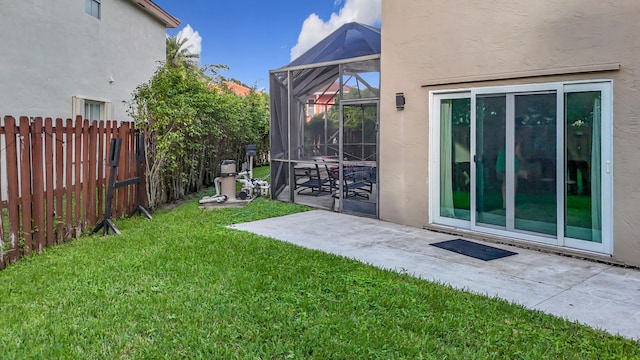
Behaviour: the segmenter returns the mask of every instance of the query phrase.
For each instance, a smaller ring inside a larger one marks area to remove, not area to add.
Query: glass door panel
[[[440,215],[443,217],[466,220],[470,220],[470,187],[471,181],[470,158],[470,98],[465,98],[442,100],[440,104],[440,154],[441,158],[440,165]]]
[[[490,96],[477,97],[476,102],[476,206],[476,223],[504,228],[506,224],[506,203],[505,192],[506,188],[505,167],[506,102],[506,95]]]
[[[343,122],[341,135],[342,149],[340,157],[340,169],[334,186],[336,191],[334,196],[340,199],[342,211],[377,217],[378,181],[377,168],[378,140],[378,107],[377,102],[363,102],[365,103],[343,101],[341,105]]]
[[[565,94],[565,175],[565,237],[601,243],[602,239],[601,164],[601,91],[590,91],[588,92],[574,92]]]
[[[523,230],[552,235],[557,234],[557,189],[556,185],[557,147],[557,93],[538,94],[514,95],[514,132],[513,143],[509,146],[513,156],[513,173],[507,175],[513,177],[514,228],[518,230]]]

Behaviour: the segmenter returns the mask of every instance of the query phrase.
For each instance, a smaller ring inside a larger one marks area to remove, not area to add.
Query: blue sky
[[[200,52],[200,64],[221,64],[229,66],[230,70],[220,72],[223,76],[237,79],[251,86],[255,85],[259,88],[268,88],[268,71],[289,64],[293,56],[299,55],[344,23],[355,21],[380,26],[381,0],[254,0],[232,1],[190,0],[155,0],[153,1],[182,22],[178,29],[168,29],[168,35],[180,34],[190,39],[191,51]]]

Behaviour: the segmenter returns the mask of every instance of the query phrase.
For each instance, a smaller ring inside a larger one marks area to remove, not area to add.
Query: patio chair
[[[332,181],[328,176],[322,178],[320,168],[317,163],[312,166],[294,168],[295,182],[295,188],[298,195],[310,195],[317,196],[323,193],[332,193]]]
[[[344,166],[343,171],[343,198],[358,197],[368,199],[373,190],[373,183],[371,180],[371,168],[367,166]],[[335,181],[334,187],[336,191],[333,196],[337,198],[338,185],[338,181],[339,176],[338,169],[335,169],[332,174]]]

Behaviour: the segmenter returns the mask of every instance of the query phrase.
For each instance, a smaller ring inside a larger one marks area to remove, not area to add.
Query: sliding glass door
[[[611,136],[610,82],[569,84],[558,83],[492,88],[480,88],[454,94],[436,94],[433,99],[435,125],[433,134],[437,134],[435,163],[431,170],[437,172],[437,180],[432,192],[436,191],[437,200],[432,208],[435,213],[434,222],[442,224],[551,244],[607,253],[612,251],[611,239],[602,234],[611,234],[611,213],[604,210],[611,208],[610,149]]]
[[[476,145],[476,225],[499,229],[528,231],[534,233],[555,235],[557,231],[556,151],[557,144],[556,131],[556,92],[541,92],[537,93],[476,96],[476,117],[475,121]]]
[[[565,139],[563,176],[565,183],[564,233],[567,245],[597,251],[603,248],[613,250],[610,239],[612,199],[611,138],[612,129],[611,112],[611,94],[609,84],[576,84],[565,87],[563,131]]]
[[[513,172],[506,173],[506,178],[511,178],[513,203],[508,204],[513,208],[514,215],[514,229],[542,234],[557,235],[557,192],[556,188],[557,180],[556,172],[557,162],[557,92],[543,92],[530,94],[513,94],[513,111],[508,117],[513,126],[514,135],[508,145],[512,153]]]
[[[439,213],[446,218],[470,221],[471,172],[470,165],[470,140],[471,132],[470,99],[466,97],[443,99],[440,103],[440,152],[442,161],[440,163],[440,192]]]
[[[507,179],[505,175],[506,161],[506,95],[476,96],[475,138],[476,142],[475,184],[476,223],[499,229],[506,229],[507,221],[506,211],[507,207]]]

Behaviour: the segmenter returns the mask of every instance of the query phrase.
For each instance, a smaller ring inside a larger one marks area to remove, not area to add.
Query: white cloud
[[[188,24],[177,33],[177,39],[179,40],[184,38],[189,39],[185,43],[181,48],[181,49],[185,48],[189,49],[190,54],[191,53],[200,55],[202,48],[202,38],[197,31],[196,31]]]
[[[381,19],[381,0],[346,0],[338,14],[332,13],[330,19],[326,22],[321,19],[314,13],[309,16],[303,23],[301,31],[298,37],[298,42],[291,50],[291,60],[293,60],[305,52],[338,28],[343,25],[350,22],[357,22],[369,25],[374,25],[379,23]],[[334,0],[334,4],[339,4],[341,0]]]

